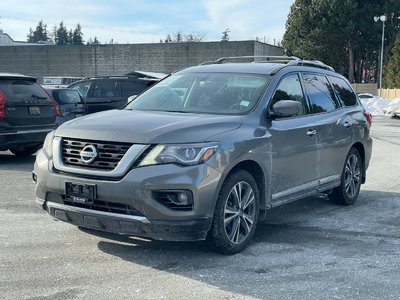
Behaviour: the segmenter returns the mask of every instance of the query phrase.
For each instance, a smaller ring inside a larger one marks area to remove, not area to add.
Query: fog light
[[[192,192],[188,190],[160,190],[156,191],[153,191],[152,194],[154,199],[166,206],[172,209],[187,210],[191,210],[193,206],[193,199]]]
[[[179,192],[175,195],[177,195],[177,199],[176,204],[186,205],[190,204],[189,201],[189,197],[187,193],[185,192]]]

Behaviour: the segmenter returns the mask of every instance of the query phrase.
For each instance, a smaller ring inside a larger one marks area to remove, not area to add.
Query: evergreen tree
[[[389,59],[384,71],[384,87],[387,88],[400,88],[400,32],[399,32],[394,42],[394,44],[391,50],[391,54],[389,57]]]
[[[69,43],[70,42],[69,35],[69,34],[66,27],[64,25],[62,20],[57,29],[56,27],[56,32],[55,41],[57,45],[65,45]]]
[[[221,41],[229,41],[229,35],[230,31],[229,28],[226,28],[222,33]]]
[[[90,38],[86,44],[89,45],[99,45],[101,44],[95,35],[94,39]]]
[[[182,42],[183,41],[182,34],[182,33],[178,31],[175,35],[175,41],[178,42]]]
[[[382,1],[370,0],[296,0],[292,6],[286,24],[286,30],[282,43],[287,50],[287,54],[294,55],[308,59],[317,59],[331,65],[339,72],[347,76],[351,82],[360,82],[363,76],[377,72],[378,51],[380,47],[381,27],[374,23],[373,17],[386,12],[388,16],[387,29],[387,45],[400,24],[399,18],[400,12],[400,0],[386,0]]]
[[[79,22],[73,32],[72,39],[72,44],[77,45],[83,45],[83,43],[84,43],[82,30],[80,25]]]
[[[34,31],[30,28],[27,41],[30,42],[48,41],[49,39],[48,33],[47,30],[47,25],[43,23],[43,20],[40,20]]]

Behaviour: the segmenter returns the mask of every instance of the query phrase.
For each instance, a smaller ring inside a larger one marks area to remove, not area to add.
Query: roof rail
[[[291,61],[287,63],[287,65],[298,66],[306,66],[315,67],[331,71],[335,72],[334,68],[321,62],[322,61],[312,60],[299,60],[297,61]]]
[[[287,62],[296,60],[300,60],[300,58],[293,56],[269,56],[266,55],[262,56],[247,56],[227,57],[223,57],[218,59],[213,63],[219,64],[226,63],[232,60],[247,59],[253,59],[252,63],[253,62],[255,63],[276,62],[287,63]],[[262,60],[256,60],[258,59],[264,59]]]
[[[332,67],[325,64],[320,61],[312,60],[304,60],[301,58],[294,56],[237,56],[235,57],[223,57],[218,59],[214,61],[206,61],[200,64],[201,65],[220,64],[227,63],[233,60],[246,59],[253,59],[252,63],[280,63],[286,64],[289,66],[306,66],[315,67],[331,71],[335,71]]]

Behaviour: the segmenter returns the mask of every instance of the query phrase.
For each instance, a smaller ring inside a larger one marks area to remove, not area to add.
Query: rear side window
[[[345,80],[336,77],[330,76],[329,75],[329,79],[335,91],[337,96],[343,104],[345,106],[355,106],[357,103],[356,95],[355,94]]]
[[[335,110],[338,106],[335,101],[335,97],[334,93],[330,87],[329,83],[325,76],[310,74],[304,74],[304,81],[310,104],[313,113],[318,113],[327,112]]]
[[[90,88],[91,82],[89,81],[84,81],[76,83],[69,87],[75,90],[84,98],[86,98],[88,94],[88,92]]]
[[[129,81],[125,80],[121,82],[121,86],[122,90],[121,93],[123,97],[127,97],[140,94],[141,92],[147,88],[147,84],[146,86],[143,82],[137,81]]]
[[[39,97],[48,98],[48,96],[46,92],[36,83],[31,81],[20,80],[16,80],[16,81],[11,82],[11,90],[14,95],[17,96],[29,95],[29,97]]]
[[[119,96],[117,90],[117,85],[118,81],[116,80],[96,80],[95,85],[93,91],[93,97],[96,98],[111,98],[117,96]]]
[[[56,101],[60,104],[70,104],[82,102],[79,94],[78,91],[74,90],[58,90],[53,93],[53,95]]]

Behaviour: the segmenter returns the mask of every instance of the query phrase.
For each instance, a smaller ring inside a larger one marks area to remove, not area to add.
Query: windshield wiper
[[[189,111],[177,110],[161,110],[162,112],[166,112],[181,113],[191,113]]]
[[[39,95],[32,94],[32,97],[38,99],[47,99],[47,97],[37,96]]]

